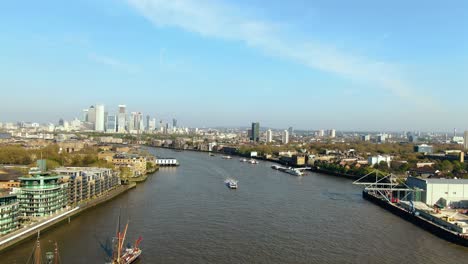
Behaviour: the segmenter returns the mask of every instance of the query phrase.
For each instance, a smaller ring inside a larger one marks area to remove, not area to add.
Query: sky
[[[466,99],[468,95],[468,1],[458,0],[441,1],[309,0],[116,0],[34,1],[16,0],[0,2],[0,118],[0,122],[24,121],[57,122],[59,118],[71,119],[79,116],[81,110],[95,104],[104,104],[109,113],[116,113],[118,104],[126,104],[130,111],[139,111],[167,121],[177,117],[180,125],[195,127],[224,126],[246,126],[256,120],[263,126],[278,128],[360,130],[390,131],[413,130],[450,131],[454,128],[468,129]]]

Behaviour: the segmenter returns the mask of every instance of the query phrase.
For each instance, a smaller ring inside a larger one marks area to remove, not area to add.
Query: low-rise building
[[[433,153],[433,147],[429,145],[425,144],[420,144],[422,145],[415,145],[414,148],[414,152],[421,153],[425,153],[429,154]]]
[[[178,159],[172,158],[156,158],[156,164],[159,166],[178,166],[179,164],[177,160]]]
[[[390,156],[384,155],[386,156],[378,155],[376,156],[374,156],[368,157],[368,164],[371,166],[375,166],[373,165],[380,164],[382,162],[384,162],[388,164],[389,167],[393,158]]]
[[[117,154],[112,158],[112,162],[116,168],[126,167],[131,169],[133,173],[133,176],[138,177],[136,176],[144,175],[146,172],[147,162],[146,157],[135,154],[129,154],[123,153],[121,154]]]

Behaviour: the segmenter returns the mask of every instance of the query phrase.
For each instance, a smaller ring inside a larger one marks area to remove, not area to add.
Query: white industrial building
[[[412,177],[408,177],[407,181],[407,185],[412,188],[421,189],[420,200],[430,206],[436,205],[455,208],[468,208],[468,179],[446,179],[430,178],[424,179]]]
[[[371,166],[375,166],[373,165],[379,164],[383,161],[386,162],[389,167],[392,160],[392,158],[391,156],[387,156],[377,155],[378,156],[374,156],[368,157],[368,164]]]

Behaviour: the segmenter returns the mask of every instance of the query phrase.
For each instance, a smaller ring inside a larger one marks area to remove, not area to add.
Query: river
[[[105,204],[84,213],[71,221],[41,234],[43,252],[52,249],[52,241],[57,241],[62,263],[105,263],[106,249],[115,230],[119,211],[123,222],[129,220],[128,238],[133,241],[141,235],[143,254],[140,263],[315,263],[461,263],[468,258],[468,249],[446,242],[361,198],[361,187],[352,185],[350,180],[337,177],[313,173],[303,177],[297,177],[270,169],[271,163],[263,162],[257,165],[242,163],[237,159],[223,160],[220,156],[210,157],[207,153],[185,152],[150,148],[156,156],[177,158],[182,166],[175,168],[163,168],[134,189]],[[32,251],[34,241],[29,241],[0,254],[0,263],[26,263]],[[230,190],[223,183],[226,178],[239,179],[239,190]]]

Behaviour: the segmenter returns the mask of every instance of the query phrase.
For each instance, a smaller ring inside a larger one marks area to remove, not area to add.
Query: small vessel
[[[241,158],[240,161],[241,162],[247,162],[249,161],[245,158]]]
[[[61,261],[59,252],[57,242],[54,243],[55,249],[54,247],[54,252],[46,252],[45,257],[45,262],[43,262],[41,246],[40,239],[40,233],[38,233],[37,239],[33,249],[33,251],[27,263],[38,264],[44,263],[49,264],[58,264],[62,263]]]
[[[237,189],[238,187],[237,181],[230,179],[225,182],[227,186],[231,189]]]
[[[289,169],[288,167],[285,171],[284,169],[285,172],[290,174],[292,175],[299,176],[303,176],[304,174],[301,170],[294,168],[289,167]]]
[[[226,155],[221,158],[225,159],[232,159],[232,157],[230,156]]]
[[[216,154],[210,153],[209,156],[214,157],[215,155]]]
[[[250,159],[249,161],[248,159],[248,163],[253,164],[259,164],[259,162],[258,161],[254,159]]]
[[[124,248],[125,240],[127,232],[128,226],[128,221],[123,232],[121,232],[120,227],[120,215],[119,217],[119,222],[116,236],[115,240],[113,253],[112,260],[111,264],[130,264],[136,261],[141,255],[142,251],[139,247],[139,245],[143,239],[140,237],[136,240],[133,247]]]
[[[272,165],[271,168],[275,170],[279,170],[281,167],[277,165]]]

